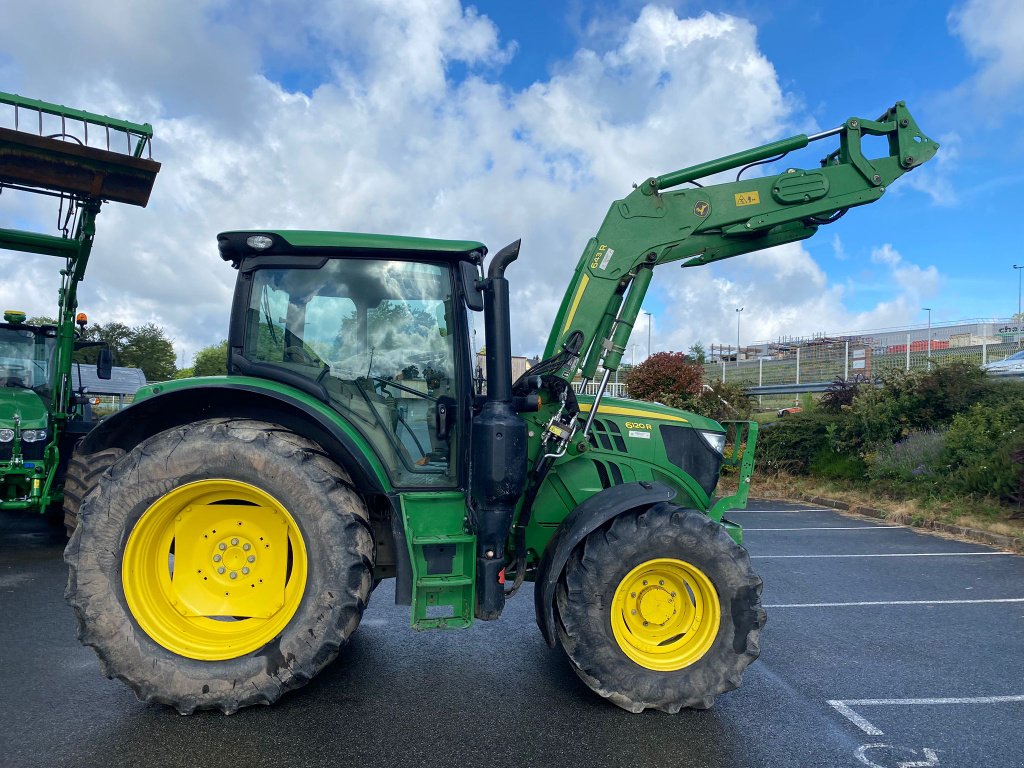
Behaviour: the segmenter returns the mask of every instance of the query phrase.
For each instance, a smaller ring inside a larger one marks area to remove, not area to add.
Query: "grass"
[[[890,521],[920,525],[935,522],[975,529],[1012,537],[1024,538],[1024,510],[991,499],[962,497],[945,499],[930,497],[925,499],[912,497],[896,484],[879,482],[869,483],[840,480],[826,480],[814,477],[786,475],[768,476],[755,474],[750,493],[754,498],[796,498],[801,494],[814,495],[845,502],[853,506],[863,506],[883,510]],[[726,492],[724,486],[720,493]]]

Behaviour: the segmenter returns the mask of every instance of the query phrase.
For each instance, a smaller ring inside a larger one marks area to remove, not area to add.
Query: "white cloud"
[[[969,0],[950,12],[948,19],[951,30],[960,37],[969,55],[980,63],[980,70],[969,85],[977,97],[1003,109],[1011,105],[1020,106],[1020,88],[1024,83],[1024,48],[1020,44],[1024,34],[1024,5],[1018,0]]]
[[[553,76],[518,92],[500,84],[500,69],[516,51],[490,20],[455,0],[365,0],[236,4],[223,0],[187,3],[112,1],[99,8],[64,0],[5,9],[5,26],[21,30],[0,42],[0,77],[21,93],[155,124],[155,155],[164,165],[147,211],[111,204],[101,213],[93,263],[80,297],[94,321],[160,322],[188,354],[225,336],[234,272],[217,257],[215,235],[220,230],[263,227],[362,231],[482,240],[494,250],[522,235],[523,255],[511,269],[514,345],[522,353],[539,352],[579,255],[613,199],[626,195],[633,181],[776,139],[793,118],[771,62],[758,50],[755,27],[743,19],[713,13],[682,19],[669,9],[648,5],[605,49],[578,49],[557,67]],[[843,309],[844,295],[799,244],[701,269],[662,268],[656,289],[673,303],[655,322],[656,347],[684,349],[697,339],[728,338],[737,306],[748,305],[742,320],[753,336],[806,333],[810,322],[835,327],[859,320]],[[57,271],[42,257],[0,256],[0,303],[52,315]],[[53,215],[0,195],[0,221],[25,219],[49,229]],[[288,72],[300,69],[315,75],[313,84],[290,90]]]

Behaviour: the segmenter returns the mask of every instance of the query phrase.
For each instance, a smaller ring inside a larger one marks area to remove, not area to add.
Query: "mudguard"
[[[664,484],[656,482],[639,482],[614,486],[604,490],[587,499],[573,510],[563,521],[548,545],[540,562],[534,590],[535,607],[537,623],[545,640],[550,647],[555,647],[554,608],[555,588],[571,553],[584,538],[605,523],[625,512],[672,500],[676,495],[676,490]]]

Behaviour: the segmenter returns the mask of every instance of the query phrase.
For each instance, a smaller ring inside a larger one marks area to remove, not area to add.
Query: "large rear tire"
[[[304,685],[338,654],[358,625],[371,589],[374,545],[364,503],[349,485],[348,476],[314,443],[274,424],[247,420],[213,419],[167,430],[141,443],[107,471],[81,505],[78,525],[64,555],[70,569],[66,597],[76,612],[79,639],[96,650],[104,674],[124,680],[143,701],[167,704],[186,715],[197,709],[219,709],[227,715],[246,705],[274,703],[284,692]]]
[[[739,687],[744,669],[759,656],[758,635],[767,618],[760,604],[761,579],[753,573],[747,552],[733,541],[724,528],[701,513],[662,502],[640,512],[624,514],[588,536],[572,554],[556,590],[556,624],[558,639],[574,670],[591,689],[626,710],[637,713],[649,708],[674,713],[685,707],[707,709],[718,694]]]

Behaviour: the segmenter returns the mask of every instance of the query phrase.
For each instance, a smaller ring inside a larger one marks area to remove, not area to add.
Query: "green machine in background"
[[[102,343],[78,340],[75,327],[86,323],[85,315],[77,315],[77,286],[84,278],[95,234],[95,221],[103,203],[109,200],[145,207],[160,165],[148,157],[153,128],[0,92],[0,112],[7,127],[0,127],[0,193],[14,190],[59,198],[59,236],[0,227],[0,249],[50,256],[61,260],[56,325],[29,325],[23,311],[5,310],[0,328],[0,510],[30,510],[53,515],[55,522],[63,520],[63,479],[74,443],[93,426],[88,403],[71,376],[73,351],[90,346],[100,346],[97,371],[100,378],[111,378],[111,355]]]
[[[80,521],[65,554],[71,571],[67,596],[76,612],[81,640],[96,649],[106,674],[124,679],[141,698],[188,711],[271,703],[320,672],[354,632],[374,586],[394,577],[396,602],[410,605],[413,627],[453,629],[500,617],[506,600],[531,581],[537,622],[548,645],[561,647],[581,679],[600,695],[631,711],[710,707],[717,695],[739,686],[743,671],[759,654],[761,579],[752,571],[739,528],[724,516],[746,504],[757,434],[755,423],[721,424],[681,410],[605,396],[609,377],[617,370],[656,267],[673,261],[689,268],[809,237],[851,208],[877,201],[896,178],[929,160],[937,150],[900,101],[877,120],[851,119],[833,130],[793,138],[648,180],[610,208],[596,236],[587,244],[552,327],[543,361],[512,382],[507,268],[520,253],[517,241],[483,263],[487,249],[479,242],[270,229],[225,232],[218,237],[220,256],[238,271],[229,329],[229,376],[154,384],[140,391],[134,405],[99,424],[78,446],[75,463],[85,500],[67,499],[68,514]],[[742,171],[831,136],[839,142],[817,167],[744,180]],[[468,314],[484,312],[488,393],[474,395]],[[720,470],[733,464],[740,484],[732,495],[716,495]],[[876,159],[862,153],[863,136],[886,137],[889,152]],[[739,168],[735,181],[701,184],[697,179]],[[597,387],[594,396],[577,395],[576,375]]]

